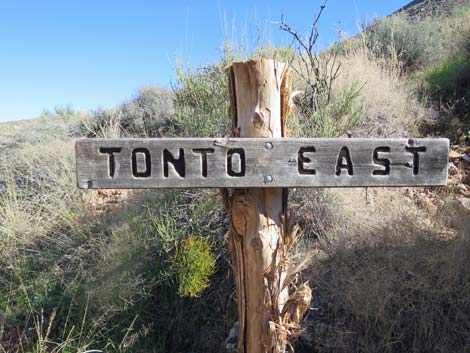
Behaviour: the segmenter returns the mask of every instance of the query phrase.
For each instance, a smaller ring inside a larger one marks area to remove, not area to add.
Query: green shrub
[[[439,64],[457,56],[467,57],[470,53],[470,10],[466,8],[455,8],[449,16],[441,17],[425,17],[421,19],[409,17],[405,11],[383,19],[377,20],[365,30],[361,36],[364,43],[370,52],[377,57],[385,57],[394,61],[398,61],[404,71],[420,69]]]
[[[227,76],[225,72],[225,62],[219,62],[219,63],[198,69],[194,72],[188,71],[184,71],[181,66],[177,66],[177,82],[174,88],[175,97],[176,119],[179,128],[186,136],[197,137],[219,137],[228,135],[230,132],[230,121],[228,117],[229,100]]]
[[[28,238],[18,236],[8,255],[0,259],[0,325],[18,325],[20,330],[41,326],[44,331],[51,325],[49,340],[59,345],[51,344],[58,353],[66,344],[72,352],[88,347],[116,352],[152,351],[159,352],[216,351],[225,333],[224,323],[228,305],[234,305],[229,297],[233,290],[231,281],[224,275],[228,270],[225,253],[216,263],[212,250],[219,255],[226,251],[222,234],[226,234],[227,228],[219,201],[212,191],[183,192],[177,191],[149,191],[138,195],[129,205],[92,217],[84,211],[74,224],[56,223],[34,234],[35,226],[28,224]],[[4,227],[1,240],[5,246],[5,234],[18,234],[18,230]],[[209,287],[209,277],[217,271],[223,271],[214,277],[215,287]],[[206,333],[199,335],[193,330],[197,324]],[[196,233],[205,234],[205,238],[189,236]]]
[[[65,322],[66,316],[71,314],[69,310],[73,295],[77,295],[72,290],[72,286],[64,285],[61,270],[44,267],[39,271],[31,271],[26,264],[25,266],[18,269],[23,272],[9,275],[4,274],[3,279],[7,287],[0,294],[0,310],[5,313],[5,319],[8,324],[22,326],[27,322],[42,315],[50,316],[54,312],[58,313],[58,321],[62,324]]]
[[[431,96],[436,99],[440,99],[447,101],[458,99],[470,100],[470,59],[467,57],[456,57],[448,60],[426,71],[425,78],[429,86],[429,92]]]
[[[434,133],[438,132],[448,137],[455,143],[463,143],[468,142],[467,132],[470,125],[470,59],[467,57],[456,57],[448,60],[430,69],[426,70],[422,76],[424,84],[422,85],[421,92],[423,96],[428,95],[430,102],[438,112],[438,118],[432,121],[428,126],[424,125],[423,128],[431,131]]]
[[[329,101],[319,100],[320,103],[316,109],[312,108],[310,99],[303,97],[297,101],[297,110],[298,114],[297,119],[290,119],[289,126],[292,130],[291,137],[338,137],[353,129],[360,121],[362,114],[362,109],[358,98],[360,92],[360,88],[357,83],[353,82],[350,86],[332,95]]]
[[[214,256],[211,252],[212,247],[209,241],[206,239],[193,236],[189,236],[186,240],[177,245],[175,253],[172,260],[178,277],[178,294],[183,297],[199,297],[204,290],[210,285],[209,277],[215,272],[215,260]]]
[[[104,213],[92,220],[87,228],[81,231],[85,243],[74,254],[78,257],[74,262],[81,268],[78,272],[83,281],[80,285],[84,292],[83,297],[90,300],[78,304],[83,310],[87,304],[89,315],[86,323],[100,322],[100,327],[89,326],[86,330],[94,330],[95,347],[102,349],[108,346],[111,351],[122,352],[149,351],[161,352],[210,351],[209,347],[219,344],[225,331],[223,323],[225,308],[230,302],[227,298],[231,291],[225,289],[233,284],[219,275],[215,276],[215,285],[209,282],[209,276],[216,271],[227,271],[227,262],[218,260],[216,269],[214,256],[210,250],[218,254],[225,251],[222,236],[226,231],[220,204],[212,191],[183,192],[174,190],[162,191],[148,191],[133,196],[132,202],[120,209]],[[207,340],[193,331],[196,324],[215,338]],[[205,238],[193,237],[189,234],[204,234]],[[211,310],[207,310],[209,303],[215,303]]]
[[[282,47],[269,46],[265,47],[258,47],[255,51],[253,58],[263,58],[272,59],[287,63],[291,63],[295,59],[296,55],[295,51],[290,47]]]
[[[363,35],[365,43],[370,52],[377,56],[384,56],[393,59],[398,59],[405,68],[414,68],[421,67],[427,62],[429,51],[436,48],[429,45],[436,40],[435,29],[431,23],[427,21],[417,21],[409,18],[404,12],[375,22],[373,25],[366,29]],[[436,44],[441,44],[438,40]]]
[[[118,208],[94,215],[88,210],[97,207],[88,201],[99,199],[99,193],[91,191],[83,193],[78,190],[74,180],[73,141],[67,138],[67,129],[63,128],[64,138],[40,143],[36,139],[18,142],[0,156],[0,327],[17,327],[33,342],[40,342],[37,331],[50,329],[48,340],[50,349],[62,353],[67,345],[68,352],[85,351],[84,346],[117,352],[153,351],[160,352],[186,351],[192,347],[200,347],[200,351],[214,351],[225,333],[224,316],[229,300],[231,282],[222,276],[218,276],[216,289],[208,288],[198,299],[182,298],[178,295],[179,277],[199,276],[197,261],[177,269],[174,264],[177,243],[186,239],[191,234],[205,234],[208,243],[221,253],[227,225],[222,216],[220,202],[213,192],[149,191],[134,194],[127,207],[124,201]],[[197,322],[215,337],[210,340],[202,337],[194,337],[193,329]],[[202,275],[189,289],[194,296],[197,290],[195,286],[208,286],[209,282]],[[223,262],[216,267],[227,272],[227,264]],[[186,257],[191,258],[192,252],[187,250]]]

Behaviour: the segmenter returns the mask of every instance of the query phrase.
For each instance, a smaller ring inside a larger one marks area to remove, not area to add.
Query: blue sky
[[[0,0],[0,121],[6,121],[38,117],[44,109],[53,111],[56,106],[71,106],[75,109],[86,109],[109,108],[130,98],[144,85],[170,86],[175,79],[175,63],[178,59],[187,67],[195,67],[211,63],[220,58],[222,44],[226,36],[253,45],[260,31],[264,39],[279,45],[288,43],[288,36],[279,30],[278,26],[266,24],[268,20],[278,21],[282,12],[287,21],[301,33],[307,33],[313,17],[323,1],[313,0],[230,1],[226,0],[202,1],[178,0],[169,1],[119,0],[42,0]],[[320,21],[320,39],[325,46],[336,38],[336,31],[339,27],[350,35],[357,32],[357,23],[375,15],[382,17],[404,6],[408,0],[330,0]]]

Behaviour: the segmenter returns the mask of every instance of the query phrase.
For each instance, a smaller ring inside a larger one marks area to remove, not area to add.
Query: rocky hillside
[[[411,2],[396,12],[406,11],[411,17],[417,18],[422,18],[432,16],[447,16],[452,13],[453,9],[470,5],[470,0],[416,0]]]

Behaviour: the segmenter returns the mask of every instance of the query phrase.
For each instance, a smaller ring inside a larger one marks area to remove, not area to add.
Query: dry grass
[[[57,140],[48,144],[26,145],[1,158],[1,168],[4,187],[4,192],[0,193],[0,232],[2,239],[0,246],[2,256],[11,256],[16,252],[10,247],[19,244],[25,245],[40,237],[44,237],[59,224],[66,224],[71,218],[72,210],[80,208],[80,199],[79,194],[75,187],[73,151],[73,142]]]
[[[359,123],[353,130],[356,137],[406,137],[417,133],[417,129],[421,121],[426,117],[428,113],[423,104],[418,101],[408,81],[400,74],[400,63],[398,59],[393,60],[384,58],[373,57],[365,45],[360,43],[359,47],[350,48],[344,51],[340,57],[341,65],[341,73],[335,82],[334,92],[341,92],[353,82],[357,82],[361,88],[357,100],[362,107],[363,114]]]
[[[354,137],[406,137],[418,134],[419,125],[429,116],[429,111],[424,104],[416,95],[416,85],[403,74],[404,65],[396,48],[392,45],[388,49],[387,54],[380,55],[366,44],[365,35],[361,35],[350,40],[333,47],[326,53],[318,56],[317,68],[321,79],[331,82],[331,94],[327,92],[327,97],[320,96],[317,103],[318,107],[313,112],[305,109],[307,103],[303,101],[310,88],[303,82],[307,80],[313,86],[318,79],[301,66],[302,60],[297,58],[292,62],[293,68],[293,83],[296,90],[300,93],[296,99],[298,120],[293,119],[298,126],[294,126],[294,131],[300,130],[302,136],[333,137],[343,134],[348,130],[353,132]]]
[[[298,352],[307,352],[315,345],[316,352],[465,352],[470,342],[470,273],[467,265],[470,260],[470,219],[455,209],[452,202],[445,203],[436,211],[431,213],[417,205],[399,189],[375,189],[366,193],[365,189],[332,191],[336,200],[333,206],[339,221],[329,227],[328,239],[319,239],[319,254],[305,276],[314,286],[313,310],[304,324],[308,330],[301,341]],[[449,232],[449,225],[456,226],[453,232]]]

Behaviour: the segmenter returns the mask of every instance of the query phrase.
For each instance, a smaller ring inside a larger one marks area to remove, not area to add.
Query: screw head
[[[273,144],[270,142],[266,142],[264,145],[265,149],[270,150],[274,149],[273,148]]]
[[[268,175],[264,176],[264,182],[267,183],[272,183],[273,181],[273,177],[271,175]]]

